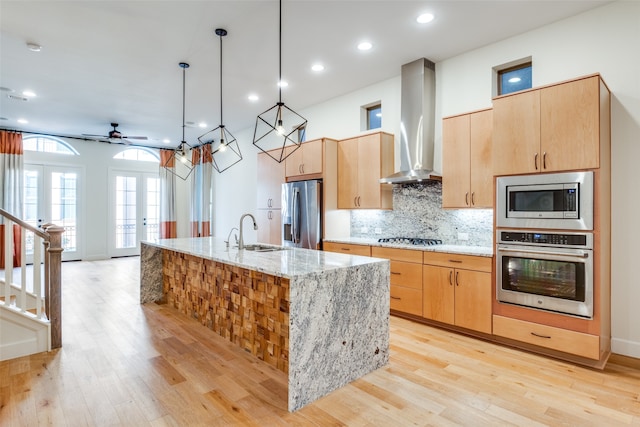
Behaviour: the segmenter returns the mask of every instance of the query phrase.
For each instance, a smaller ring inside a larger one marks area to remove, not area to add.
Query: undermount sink
[[[284,250],[287,248],[283,247],[273,246],[268,245],[254,244],[249,244],[251,245],[246,245],[244,246],[244,250],[246,250],[258,252],[267,252]]]

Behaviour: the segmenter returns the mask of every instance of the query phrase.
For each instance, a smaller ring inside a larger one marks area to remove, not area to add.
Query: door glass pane
[[[159,192],[160,182],[159,178],[147,178],[146,181],[146,211],[145,215],[146,221],[146,231],[145,240],[151,240],[159,238]]]
[[[39,174],[37,170],[24,170],[24,188],[23,201],[24,221],[36,228],[38,225],[38,184]],[[27,255],[33,254],[33,248],[34,238],[33,233],[25,233],[25,250]]]
[[[125,248],[136,248],[136,177],[117,176],[116,179],[116,219],[116,248],[120,249]]]
[[[62,238],[62,245],[65,251],[76,251],[77,247],[77,220],[76,216],[77,208],[77,195],[76,186],[78,177],[76,173],[52,172],[51,177],[52,181],[51,186],[51,210],[52,208],[51,222],[65,228]]]

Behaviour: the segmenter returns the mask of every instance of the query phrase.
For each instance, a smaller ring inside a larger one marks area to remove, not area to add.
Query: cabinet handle
[[[362,206],[361,205],[361,198],[362,197],[358,196],[358,207]]]
[[[390,296],[391,299],[397,300],[401,300],[401,298],[399,297]]]
[[[475,205],[475,199],[474,201],[475,192],[472,192],[471,195],[471,204],[474,205]]]
[[[531,335],[541,338],[547,339],[551,339],[552,337],[550,336],[538,334],[534,332],[531,332]]]
[[[451,285],[453,285],[452,277],[453,273],[453,270],[450,270],[449,279],[450,286]]]
[[[535,170],[538,170],[538,153],[536,153],[534,157],[534,164]]]
[[[548,168],[546,166],[546,152],[543,152],[543,169],[544,169]]]
[[[304,175],[305,171],[304,168],[304,164],[301,165],[302,172]]]
[[[301,173],[302,173],[303,168],[302,170],[302,164],[300,164],[298,169],[300,174]]]
[[[455,279],[456,286],[459,286],[458,275],[459,277],[459,272],[457,271],[456,270]]]
[[[465,203],[468,207],[469,203],[469,197],[468,199],[469,194],[467,191],[465,194]]]
[[[402,273],[398,272],[391,271],[391,274],[396,275],[402,275],[400,274]]]
[[[357,196],[355,196],[354,199],[354,206],[357,207]]]
[[[464,261],[452,259],[449,259],[448,262],[455,263],[461,263]]]
[[[348,251],[352,250],[349,248],[343,248],[345,247],[341,248],[341,250]]]

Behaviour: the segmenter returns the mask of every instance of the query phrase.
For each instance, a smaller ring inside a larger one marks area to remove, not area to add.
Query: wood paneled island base
[[[194,238],[190,239],[171,239],[143,243],[141,251],[141,302],[165,302],[186,316],[197,321],[288,376],[288,410],[294,411],[338,388],[388,363],[389,349],[389,264],[387,260],[299,249],[291,249],[262,253],[226,248],[223,242],[213,238]]]

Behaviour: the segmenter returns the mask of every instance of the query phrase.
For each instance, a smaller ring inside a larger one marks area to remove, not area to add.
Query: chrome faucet
[[[253,224],[254,230],[257,230],[258,228],[255,218],[252,214],[246,213],[248,214],[243,214],[240,219],[239,230],[239,242],[238,249],[240,250],[244,249],[243,232],[243,221],[245,217],[249,216],[253,220]]]
[[[230,230],[230,232],[226,241],[225,239],[225,241],[227,249],[230,245],[230,238],[233,231],[234,230],[238,231],[238,228],[234,227]],[[236,244],[239,244],[239,242],[237,234],[235,236],[235,240]]]

